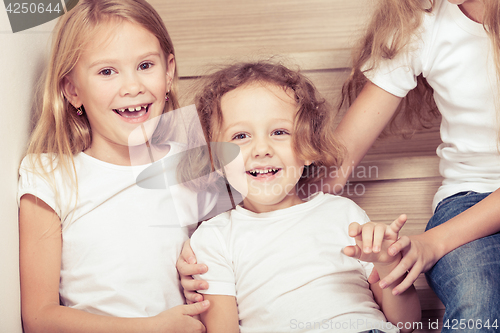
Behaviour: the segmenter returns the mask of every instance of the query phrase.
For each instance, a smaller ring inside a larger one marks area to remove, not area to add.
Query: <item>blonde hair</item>
[[[300,72],[289,69],[282,64],[265,61],[248,63],[237,63],[226,67],[204,78],[203,88],[196,98],[196,107],[204,134],[204,139],[206,143],[217,141],[217,134],[220,130],[223,120],[221,105],[221,99],[227,93],[239,87],[254,83],[271,84],[292,92],[297,105],[298,110],[295,116],[292,138],[293,149],[299,159],[314,161],[311,165],[305,167],[302,175],[301,182],[311,182],[326,177],[328,172],[328,167],[337,166],[342,163],[344,148],[333,136],[333,122],[334,114],[332,109],[328,107],[324,99],[320,98],[313,84],[304,76]],[[178,168],[181,182],[196,179],[202,174],[206,175],[211,171],[222,168],[221,161],[214,160],[209,148],[206,154],[186,154]],[[203,186],[194,186],[198,190]]]
[[[359,93],[367,81],[364,73],[376,69],[383,59],[394,59],[397,55],[409,51],[408,46],[413,38],[417,37],[425,15],[432,13],[435,4],[433,0],[379,0],[378,4],[364,35],[354,49],[352,70],[350,76],[344,85],[342,92],[343,97],[340,107],[351,104]],[[433,96],[433,90],[421,74],[417,79],[417,87],[408,93],[399,107],[391,122],[391,129],[397,128],[401,121],[411,128],[431,126],[431,120],[439,115]],[[482,0],[484,4],[484,11],[483,26],[491,41],[498,82],[500,77],[500,0]]]
[[[43,87],[41,108],[37,110],[36,125],[30,139],[27,154],[32,154],[35,170],[44,170],[44,176],[50,179],[52,171],[58,168],[67,175],[73,184],[77,187],[77,181],[73,159],[74,155],[89,148],[92,142],[90,125],[85,112],[82,116],[77,115],[76,110],[68,101],[63,94],[64,79],[73,69],[77,63],[86,45],[96,33],[102,24],[114,19],[125,20],[138,24],[156,36],[167,60],[170,54],[175,56],[173,45],[162,19],[150,4],[143,0],[80,0],[76,6],[60,18],[55,28],[50,57]],[[175,71],[169,100],[166,104],[163,113],[179,107],[176,88],[178,79]],[[45,153],[53,157],[48,159],[49,165],[40,156]],[[159,139],[156,132],[154,138]]]

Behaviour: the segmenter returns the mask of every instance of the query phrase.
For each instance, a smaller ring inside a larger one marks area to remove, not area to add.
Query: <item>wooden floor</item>
[[[204,75],[217,65],[238,60],[252,60],[273,57],[303,71],[315,84],[324,97],[333,105],[337,104],[342,84],[350,70],[350,49],[365,24],[371,9],[372,0],[279,0],[275,1],[261,0],[246,1],[230,0],[187,0],[183,1],[165,0],[149,0],[163,18],[171,36],[176,50],[176,61],[180,80],[180,91],[184,93],[181,102],[185,105],[192,103],[192,94],[188,92],[198,76]],[[364,209],[373,221],[391,222],[402,213],[408,214],[408,221],[402,232],[407,235],[422,233],[431,214],[431,204],[433,196],[441,182],[435,150],[439,143],[439,119],[431,128],[418,131],[408,140],[393,136],[379,139],[356,170],[344,195],[350,197]],[[440,322],[444,307],[431,290],[422,275],[415,284],[422,304],[423,313],[422,328],[417,332],[439,332],[430,323]]]

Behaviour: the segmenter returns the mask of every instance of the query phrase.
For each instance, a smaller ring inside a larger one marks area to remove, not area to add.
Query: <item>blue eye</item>
[[[152,67],[154,65],[150,62],[144,62],[145,63],[141,63],[139,66],[139,69],[142,70],[146,70]]]
[[[247,138],[249,136],[245,133],[239,133],[235,135],[232,138],[232,140],[242,140]]]
[[[109,76],[114,73],[117,73],[112,69],[106,68],[108,69],[104,69],[99,72],[99,74],[105,76]]]

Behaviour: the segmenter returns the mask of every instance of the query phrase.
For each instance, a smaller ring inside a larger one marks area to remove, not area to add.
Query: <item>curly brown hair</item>
[[[305,167],[300,182],[314,182],[327,176],[329,167],[333,167],[341,165],[345,148],[336,139],[333,134],[333,120],[335,115],[333,110],[318,93],[312,82],[298,71],[291,70],[282,64],[269,61],[259,61],[257,62],[244,62],[230,65],[203,78],[203,87],[196,97],[196,106],[203,133],[205,142],[217,141],[217,134],[222,126],[223,118],[221,106],[221,99],[227,93],[235,89],[255,82],[274,85],[282,88],[287,91],[292,91],[297,105],[297,112],[294,119],[294,127],[292,137],[292,143],[295,153],[299,159],[314,161],[311,165]],[[178,169],[181,175],[181,180],[190,180],[198,178],[201,173],[208,174],[208,168],[212,171],[222,167],[221,162],[212,154],[211,149],[207,149],[207,154],[198,154],[184,158]]]

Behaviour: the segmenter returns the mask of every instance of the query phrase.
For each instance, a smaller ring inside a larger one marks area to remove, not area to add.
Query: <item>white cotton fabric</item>
[[[205,263],[209,268],[208,272],[194,278],[207,280],[210,288],[200,293],[235,296],[237,300],[241,332],[358,332],[383,326],[385,332],[399,332],[394,328],[387,330],[385,317],[374,300],[367,279],[373,267],[372,263],[364,263],[340,253],[345,246],[354,244],[354,240],[348,236],[348,225],[352,222],[364,223],[369,220],[364,211],[349,199],[322,193],[318,193],[308,201],[282,210],[258,214],[247,210],[239,206],[202,224],[192,235],[191,244],[199,263]]]
[[[368,79],[378,86],[396,96],[403,97],[416,86],[416,77],[422,73],[433,88],[436,103],[442,115],[440,131],[442,142],[437,149],[437,154],[440,158],[440,173],[445,179],[434,197],[433,208],[444,198],[462,191],[491,192],[500,187],[500,156],[497,148],[499,127],[495,102],[498,92],[496,75],[490,43],[483,26],[466,17],[459,7],[450,3],[446,0],[436,0],[434,12],[426,16],[421,30],[423,34],[416,38],[408,54],[400,56],[394,60],[384,62],[378,70],[365,73]]]
[[[35,174],[29,155],[24,158],[20,170],[18,201],[24,194],[32,194],[47,203],[60,217],[62,226],[62,261],[60,277],[60,299],[65,306],[97,314],[124,317],[143,317],[152,316],[184,302],[175,264],[183,243],[194,229],[199,218],[207,214],[215,204],[215,196],[205,193],[197,194],[179,185],[158,189],[143,188],[136,183],[136,177],[150,165],[134,166],[120,166],[107,163],[80,152],[74,158],[78,182],[78,203],[75,202],[76,189],[64,180],[59,169],[51,174],[53,180],[49,181]],[[158,162],[165,166],[165,173],[159,173],[148,180],[157,183],[170,178],[175,172],[176,163],[171,163],[173,156],[183,150],[183,146],[170,141],[170,152]],[[49,156],[43,154],[43,161],[47,165]],[[58,193],[57,198],[51,182],[55,183]]]

